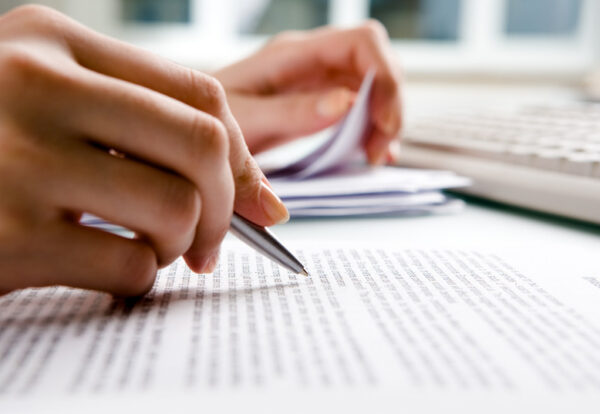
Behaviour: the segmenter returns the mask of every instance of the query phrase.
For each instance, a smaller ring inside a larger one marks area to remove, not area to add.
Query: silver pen
[[[242,217],[236,213],[234,213],[231,220],[230,231],[238,238],[260,253],[287,269],[297,274],[309,276],[302,263],[278,241],[274,235],[266,228],[258,225]]]

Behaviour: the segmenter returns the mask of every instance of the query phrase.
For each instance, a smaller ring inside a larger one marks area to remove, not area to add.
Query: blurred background
[[[183,64],[209,70],[238,59],[259,47],[271,34],[290,29],[307,29],[327,24],[351,27],[367,18],[377,19],[385,25],[400,56],[408,76],[442,76],[519,77],[569,80],[580,79],[600,61],[600,1],[594,0],[217,0],[47,0],[36,2],[54,7],[97,30],[136,44]],[[1,0],[0,12],[4,12],[27,1]]]

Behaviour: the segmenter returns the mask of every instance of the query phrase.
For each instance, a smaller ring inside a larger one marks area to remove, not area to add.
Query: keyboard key
[[[600,224],[600,105],[570,105],[553,107],[547,106],[527,107],[511,112],[460,111],[439,117],[430,116],[427,121],[414,124],[406,130],[403,154],[400,158],[400,165],[448,169],[473,178],[475,185],[465,190],[469,194],[477,195],[507,203],[589,221]]]
[[[532,165],[538,168],[549,170],[553,170],[557,171],[561,170],[561,165],[566,158],[568,153],[563,150],[555,149],[544,149],[536,151],[532,160]]]
[[[573,174],[587,176],[591,176],[593,171],[594,163],[600,159],[592,154],[584,153],[571,153],[565,160],[563,166],[563,171],[569,174]]]

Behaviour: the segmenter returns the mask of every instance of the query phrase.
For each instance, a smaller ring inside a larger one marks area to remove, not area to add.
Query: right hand
[[[0,293],[31,286],[62,285],[101,290],[125,296],[142,294],[151,288],[158,267],[164,266],[183,254],[188,265],[197,272],[210,272],[217,262],[219,245],[228,229],[233,209],[258,224],[268,226],[287,219],[286,209],[268,187],[265,179],[248,151],[239,128],[226,104],[225,95],[218,81],[204,74],[177,65],[131,46],[93,32],[53,10],[37,6],[25,6],[3,15],[0,22]],[[137,237],[129,239],[80,225],[79,220],[84,211],[135,231]],[[109,148],[126,155],[120,158],[110,155]]]

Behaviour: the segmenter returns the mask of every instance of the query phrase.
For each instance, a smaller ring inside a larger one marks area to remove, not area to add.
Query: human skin
[[[340,120],[350,107],[365,74],[372,68],[376,71],[370,105],[373,127],[365,143],[365,150],[370,162],[377,165],[397,158],[399,148],[397,137],[402,124],[401,99],[401,70],[390,47],[388,36],[383,26],[378,21],[369,21],[360,26],[348,29],[324,27],[309,31],[283,32],[275,37],[262,49],[247,58],[213,73],[226,90],[230,107],[244,133],[248,145],[253,154],[296,138],[315,132]]]
[[[267,226],[287,220],[287,210],[270,189],[265,178],[251,156],[239,127],[230,110],[221,84],[211,76],[175,64],[129,45],[96,33],[50,9],[37,6],[25,6],[0,16],[0,294],[24,287],[63,285],[99,290],[126,296],[143,294],[151,288],[158,268],[165,266],[181,255],[195,272],[210,272],[217,263],[219,246],[229,227],[231,215],[234,210],[254,222]],[[84,211],[133,230],[136,236],[130,239],[80,225],[79,220]]]
[[[152,286],[157,270],[182,255],[193,271],[207,273],[216,267],[220,242],[227,231],[233,210],[264,227],[288,220],[288,213],[249,153],[258,152],[333,124],[347,112],[367,69],[377,69],[370,108],[374,125],[364,147],[371,163],[382,163],[396,156],[395,138],[401,126],[400,73],[390,51],[385,30],[374,21],[353,29],[323,28],[306,32],[286,32],[277,36],[257,53],[210,76],[175,64],[142,50],[91,31],[55,11],[37,6],[24,6],[0,17],[0,242],[0,294],[24,287],[63,285],[104,291],[125,296],[144,294]],[[79,224],[82,212],[88,212],[135,231],[136,237],[130,240]]]

